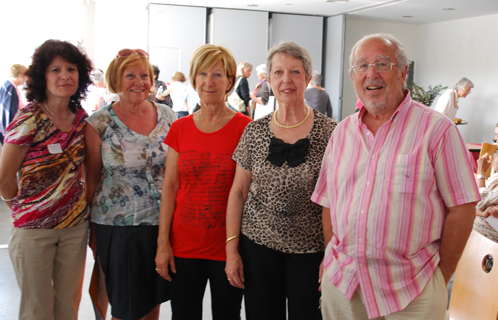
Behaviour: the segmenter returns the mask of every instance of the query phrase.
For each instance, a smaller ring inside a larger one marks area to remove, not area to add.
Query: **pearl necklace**
[[[222,117],[221,116],[221,120],[216,123],[212,125],[208,125],[204,123],[203,122],[201,119],[202,112],[202,108],[200,111],[199,109],[199,122],[204,126],[209,127],[213,127],[219,124],[223,121],[225,116],[226,116],[226,108],[223,110],[225,111]]]
[[[288,129],[297,127],[301,125],[308,119],[310,112],[310,107],[306,105],[307,109],[307,113],[304,119],[300,122],[296,124],[292,125],[286,125],[280,124],[277,120],[277,109],[274,113],[274,121],[277,126]]]
[[[51,111],[51,110],[47,105],[45,102],[44,105],[49,112],[54,116],[59,119],[63,121],[68,119],[70,117],[71,113],[68,109],[69,112],[67,117],[63,119],[61,118]]]

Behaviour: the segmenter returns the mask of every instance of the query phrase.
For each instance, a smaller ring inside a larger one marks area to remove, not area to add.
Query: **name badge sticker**
[[[58,143],[54,143],[56,144],[52,144],[48,145],[48,149],[51,154],[57,154],[62,153],[62,149],[60,144]]]

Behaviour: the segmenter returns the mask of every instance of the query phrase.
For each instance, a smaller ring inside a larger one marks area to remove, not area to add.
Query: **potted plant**
[[[418,86],[414,83],[412,81],[412,85],[410,90],[412,99],[425,105],[430,107],[433,102],[438,95],[439,95],[441,91],[446,89],[449,87],[443,87],[440,84],[433,87],[429,86],[427,91],[422,87]]]

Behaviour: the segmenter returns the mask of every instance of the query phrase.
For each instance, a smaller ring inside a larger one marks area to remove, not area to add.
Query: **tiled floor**
[[[10,235],[11,224],[10,223],[10,211],[3,201],[0,201],[0,320],[12,320],[17,319],[18,315],[20,293],[17,284],[8,252],[7,246]],[[87,262],[85,270],[85,281],[83,289],[83,297],[80,305],[79,320],[94,320],[95,318],[88,290],[90,277],[93,266],[93,258],[89,249],[87,256]],[[212,320],[210,305],[210,295],[208,286],[204,301],[204,311],[203,320]],[[161,313],[160,320],[164,320],[171,319],[170,303],[166,302],[161,307]],[[244,310],[242,310],[242,319],[245,319]],[[110,315],[105,319],[111,319]]]

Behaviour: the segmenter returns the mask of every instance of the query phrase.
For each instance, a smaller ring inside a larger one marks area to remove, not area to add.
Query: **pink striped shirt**
[[[409,92],[390,120],[381,126],[374,136],[360,120],[365,113],[364,106],[359,113],[342,120],[334,131],[324,156],[321,172],[311,200],[330,209],[334,234],[326,249],[324,263],[326,273],[331,282],[350,300],[359,284],[369,318],[383,316],[401,310],[417,297],[431,277],[439,262],[439,245],[445,217],[445,208],[474,202],[480,199],[465,145],[455,125],[446,117],[412,100]]]

